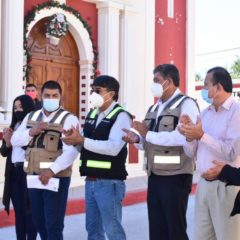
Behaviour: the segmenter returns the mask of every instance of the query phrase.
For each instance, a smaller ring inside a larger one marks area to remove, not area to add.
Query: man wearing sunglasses
[[[88,234],[88,240],[104,240],[106,234],[109,240],[126,240],[125,232],[121,224],[122,212],[122,201],[125,195],[125,185],[124,181],[127,175],[125,164],[127,156],[127,148],[126,144],[122,139],[124,133],[121,129],[126,128],[130,129],[132,121],[132,116],[127,112],[117,103],[119,90],[119,83],[115,78],[104,75],[95,79],[93,85],[90,97],[90,101],[94,109],[89,112],[84,125],[83,131],[83,135],[80,134],[79,129],[73,128],[67,134],[63,141],[68,144],[81,146],[80,167],[80,172],[82,176],[86,176],[85,194],[86,204],[86,227]]]

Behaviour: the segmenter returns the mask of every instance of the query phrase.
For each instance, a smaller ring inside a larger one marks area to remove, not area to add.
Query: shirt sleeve
[[[147,135],[146,136],[146,141],[151,143],[154,144],[164,146],[182,146],[186,144],[186,140],[184,136],[178,131],[176,126],[176,129],[170,132],[165,131],[159,132],[148,131]],[[195,123],[199,114],[199,110],[196,103],[191,99],[186,99],[183,103],[181,107],[181,115],[185,114],[189,116],[194,124]]]
[[[84,143],[84,148],[88,150],[96,153],[108,155],[113,156],[117,156],[118,154],[126,143],[122,140],[122,138],[125,134],[122,130],[123,128],[130,129],[131,127],[132,121],[130,117],[127,113],[123,112],[120,112],[118,116],[110,131],[109,137],[108,140],[94,140],[89,138],[85,138]]]
[[[62,150],[64,151],[62,153],[49,168],[56,174],[62,170],[66,169],[67,167],[71,166],[75,159],[77,159],[78,153],[77,149],[74,146],[65,144],[66,143],[62,142],[63,144]],[[76,128],[79,123],[77,117],[71,114],[66,118],[66,119],[64,123],[63,128],[66,130],[70,129],[72,126]]]
[[[229,165],[225,165],[219,175],[218,178],[220,180],[227,183],[227,185],[235,185],[239,186],[240,184],[240,168],[236,168],[232,167]]]
[[[229,122],[226,134],[226,138],[223,139],[225,140],[219,139],[217,139],[210,135],[206,133],[205,133],[199,141],[207,147],[218,156],[218,155],[223,158],[229,162],[231,162],[235,159],[233,158],[234,154],[234,144],[235,140],[239,137],[240,129],[240,125],[235,123],[240,123],[240,111],[239,109],[235,111],[234,112]]]
[[[28,144],[32,138],[29,134],[30,129],[27,128],[27,122],[29,117],[29,113],[23,120],[21,124],[14,132],[12,136],[11,141],[12,146],[19,147],[25,146],[28,145]]]

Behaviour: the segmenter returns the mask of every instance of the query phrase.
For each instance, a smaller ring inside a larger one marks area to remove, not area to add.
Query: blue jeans
[[[93,180],[86,180],[85,191],[86,197],[86,227],[88,234],[88,240],[105,240],[105,232],[109,240],[126,240],[126,236],[123,228],[121,224],[122,214],[122,201],[125,195],[125,185],[124,181],[119,180],[99,179]]]
[[[51,191],[47,190],[37,189],[29,189],[29,196],[32,209],[33,220],[41,237],[42,240],[63,240],[64,219],[66,208],[68,193],[70,182],[70,177],[64,177],[60,179],[58,192]]]

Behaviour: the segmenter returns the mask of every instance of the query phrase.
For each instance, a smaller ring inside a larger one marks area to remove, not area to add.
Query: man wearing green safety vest
[[[90,97],[90,101],[94,108],[89,113],[86,119],[83,130],[83,135],[80,134],[79,129],[73,128],[65,134],[67,135],[63,140],[65,143],[73,145],[81,145],[80,168],[80,172],[82,176],[86,176],[85,194],[86,204],[86,227],[88,234],[88,240],[104,240],[106,234],[109,240],[125,240],[126,236],[123,228],[121,224],[122,212],[122,201],[125,195],[125,185],[124,181],[127,175],[125,164],[127,156],[127,150],[126,143],[121,139],[124,135],[123,128],[130,128],[132,123],[132,116],[127,112],[117,103],[119,90],[119,83],[115,78],[104,75],[95,79],[93,85]]]

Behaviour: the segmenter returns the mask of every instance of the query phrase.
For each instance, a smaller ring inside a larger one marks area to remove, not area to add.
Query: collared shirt
[[[94,140],[89,138],[85,138],[84,143],[84,148],[90,151],[95,152],[101,154],[113,156],[117,156],[118,154],[126,143],[122,140],[122,137],[126,134],[121,130],[124,128],[129,129],[131,128],[132,120],[129,115],[125,112],[121,112],[117,117],[117,118],[110,131],[109,137],[108,140]],[[117,103],[115,101],[103,112],[99,112],[96,126],[108,115]]]
[[[201,114],[202,127],[204,132],[204,134],[200,140],[189,143],[184,147],[186,153],[190,156],[196,155],[197,160],[196,164],[196,168],[197,172],[201,173],[205,172],[214,165],[212,162],[214,160],[220,160],[230,162],[234,160],[232,157],[233,155],[233,148],[235,139],[240,138],[240,105],[236,102],[231,95],[219,108],[217,112],[215,108],[212,104],[204,110]]]
[[[56,174],[62,170],[63,170],[70,166],[77,157],[78,153],[77,149],[73,146],[67,145],[63,142],[62,154],[56,159],[50,167],[51,170]],[[32,138],[29,134],[30,129],[27,128],[27,124],[29,116],[29,113],[24,119],[20,126],[18,128],[14,133],[11,139],[11,142],[13,146],[21,147],[23,146],[27,146],[30,141]],[[79,123],[77,117],[71,114],[66,117],[63,127],[66,130],[70,129],[72,126],[76,127]],[[45,122],[50,122],[57,112],[57,111],[53,112],[48,116],[47,117],[42,109],[43,117],[42,121]]]
[[[180,132],[176,129],[170,132],[165,131],[159,132],[148,131],[145,140],[150,143],[162,146],[181,146],[185,144],[186,144],[186,140],[184,136],[182,134],[178,133]],[[184,114],[188,114],[191,119],[194,123],[195,123],[199,114],[199,111],[197,106],[195,102],[191,99],[185,99],[181,106],[181,115]],[[158,107],[158,111],[157,116],[159,116],[167,104],[179,94],[181,93],[179,89],[176,89],[174,93],[167,101],[163,102],[159,99]],[[142,149],[142,144],[141,144],[135,144],[137,148]],[[141,138],[141,143],[142,143],[143,140]]]

